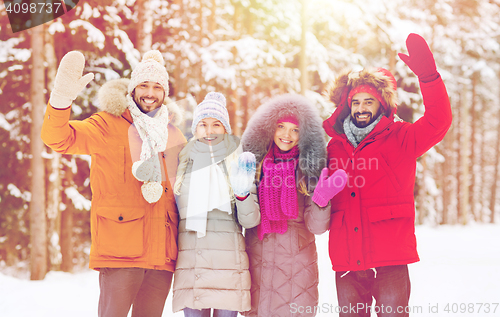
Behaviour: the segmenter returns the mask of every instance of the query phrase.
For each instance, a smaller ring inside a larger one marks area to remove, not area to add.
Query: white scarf
[[[160,199],[163,192],[161,169],[158,153],[165,151],[168,138],[168,122],[169,118],[168,110],[166,105],[162,105],[157,113],[152,118],[140,111],[135,102],[130,95],[127,95],[128,103],[128,108],[130,112],[135,126],[142,141],[140,160],[133,163],[132,172],[135,178],[144,183],[141,188],[144,199],[150,203],[156,202]]]
[[[207,217],[208,212],[216,209],[232,214],[230,191],[226,175],[217,163],[224,160],[229,153],[228,152],[224,140],[215,146],[211,146],[196,140],[189,157],[193,160],[188,195],[188,199],[186,221],[186,229],[196,231],[198,239],[206,235]]]

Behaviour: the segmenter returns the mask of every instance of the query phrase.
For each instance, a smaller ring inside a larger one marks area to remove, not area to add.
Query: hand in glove
[[[54,87],[51,93],[49,102],[52,107],[59,109],[64,109],[69,107],[83,89],[94,77],[94,73],[89,73],[82,77],[85,61],[83,54],[77,51],[71,51],[64,56],[61,61],[55,78]]]
[[[421,36],[411,32],[406,41],[408,55],[400,53],[398,54],[401,59],[414,73],[422,82],[431,82],[439,77],[433,55],[426,41]]]
[[[336,171],[328,178],[328,168],[325,167],[322,171],[317,185],[314,191],[312,199],[317,205],[321,207],[325,207],[332,198],[344,188],[347,182],[347,175],[345,171],[341,169]]]
[[[244,152],[239,155],[237,162],[233,160],[231,167],[230,181],[234,194],[239,197],[246,197],[249,193],[254,181],[256,169],[256,160],[255,155],[249,152]]]

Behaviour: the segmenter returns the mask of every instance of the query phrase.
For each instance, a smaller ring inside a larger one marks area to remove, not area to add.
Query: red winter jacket
[[[345,134],[338,134],[332,127],[342,109],[337,108],[331,117],[323,122],[323,126],[328,135],[332,137],[327,148],[330,174],[341,167],[348,173],[348,183],[345,189],[335,196],[331,202],[332,209],[329,245],[330,258],[335,271],[357,271],[383,266],[410,264],[420,260],[417,253],[414,221],[415,217],[414,188],[417,158],[443,139],[451,124],[452,115],[447,93],[442,79],[439,78],[432,82],[420,84],[426,110],[424,116],[412,124],[405,122],[394,122],[394,116],[388,118],[384,116],[371,133],[355,149],[348,140]]]

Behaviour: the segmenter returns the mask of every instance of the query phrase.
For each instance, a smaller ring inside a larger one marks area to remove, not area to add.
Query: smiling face
[[[222,123],[218,120],[214,118],[204,118],[198,122],[195,133],[195,137],[200,141],[209,145],[215,145],[219,143],[223,140],[223,135],[227,133]]]
[[[365,92],[361,92],[356,94],[352,97],[351,108],[351,118],[353,122],[358,128],[362,128],[367,126],[373,122],[379,115],[380,106],[380,102],[372,95]]]
[[[299,138],[299,129],[297,125],[293,123],[287,122],[278,122],[277,125],[274,137],[274,142],[278,147],[281,151],[286,152],[290,150],[298,144]]]
[[[144,82],[137,85],[132,94],[133,98],[135,102],[139,108],[143,113],[147,113],[156,109],[162,105],[164,100],[165,94],[163,87],[160,84],[152,82]]]

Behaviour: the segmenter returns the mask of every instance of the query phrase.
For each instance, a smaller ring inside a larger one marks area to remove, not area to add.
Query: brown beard
[[[359,113],[360,115],[363,114],[369,114],[370,116],[370,120],[366,122],[358,122],[356,118],[356,113],[354,117],[351,114],[351,120],[355,126],[359,128],[363,128],[369,125],[374,121],[376,117],[373,117],[371,113],[366,113],[366,112],[364,113]]]
[[[146,111],[140,106],[139,99],[136,99],[135,93],[135,89],[133,92],[132,90],[131,96],[136,105],[140,111],[146,114],[149,112],[147,111]],[[163,105],[163,99],[161,103],[160,102],[160,107],[162,103]],[[157,99],[156,97],[155,99]]]
[[[370,114],[370,120],[366,123],[359,123],[356,118],[355,116],[353,117],[351,113],[350,117],[351,115],[351,120],[355,126],[359,128],[363,128],[369,125],[375,121],[378,118],[382,111],[381,110],[382,107],[380,107],[377,112],[375,116],[368,112],[360,113],[359,114],[366,114]],[[357,114],[359,113],[354,114],[356,115]]]

